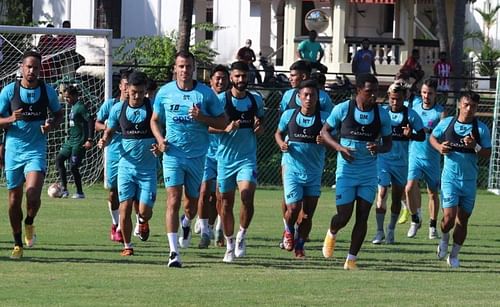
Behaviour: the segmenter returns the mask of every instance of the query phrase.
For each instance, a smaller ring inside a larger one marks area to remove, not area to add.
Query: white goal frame
[[[492,147],[489,166],[488,181],[488,191],[500,196],[500,70],[497,75],[497,81],[495,95],[495,103],[494,108],[493,121],[491,133],[492,141]]]

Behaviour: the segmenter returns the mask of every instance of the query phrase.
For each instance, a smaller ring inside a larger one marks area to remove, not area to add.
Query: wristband
[[[92,138],[88,138],[87,141],[92,142],[93,142],[93,139]]]
[[[475,152],[477,153],[483,148],[478,144],[476,144],[475,148]]]

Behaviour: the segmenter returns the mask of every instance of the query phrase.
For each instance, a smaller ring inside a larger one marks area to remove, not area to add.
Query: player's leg
[[[437,220],[439,209],[439,197],[440,175],[440,165],[439,160],[434,162],[428,163],[425,169],[425,174],[424,178],[427,184],[428,201],[429,219],[429,239],[438,239],[437,224]]]
[[[419,187],[418,180],[408,180],[405,189],[407,204],[409,210],[411,215],[411,221],[410,227],[407,234],[408,237],[415,237],[419,228],[420,228],[422,222],[420,218],[419,214],[421,203],[421,196]]]
[[[198,202],[198,219],[197,223],[199,231],[201,238],[198,248],[207,248],[210,244],[211,231],[209,225],[213,225],[217,214],[214,215],[216,198],[215,197],[215,183],[217,171],[216,168],[216,162],[214,159],[207,157],[204,166],[203,175]]]
[[[450,235],[450,231],[455,227],[455,222],[457,217],[459,200],[457,192],[458,187],[455,183],[451,182],[443,182],[441,191],[443,200],[442,206],[443,210],[443,216],[441,220],[440,226],[442,234],[441,239],[438,245],[437,250],[437,255],[439,259],[444,259],[447,255]]]
[[[67,172],[65,162],[71,155],[71,148],[67,146],[64,144],[56,157],[56,169],[57,169],[63,190],[62,197],[65,198],[69,196],[69,193],[67,187]]]
[[[336,207],[337,213],[331,219],[329,228],[325,237],[323,244],[322,253],[325,258],[329,258],[333,256],[336,242],[336,236],[339,230],[347,225],[353,213],[354,203],[356,192],[356,188],[351,181],[343,178],[337,178],[336,183]]]
[[[22,221],[23,217],[22,206],[24,178],[22,167],[17,169],[4,171],[5,173],[8,191],[8,211],[10,223],[14,240],[14,248],[10,257],[12,259],[20,259],[23,255]]]
[[[130,256],[134,254],[133,247],[131,240],[132,228],[131,214],[133,205],[133,198],[129,198],[122,201],[119,208],[120,214],[119,216],[121,228],[121,232],[123,240],[124,248],[121,253],[122,256]]]
[[[235,244],[234,235],[234,216],[233,211],[235,199],[235,187],[236,175],[224,179],[218,178],[218,184],[221,197],[221,213],[223,230],[226,241],[226,252],[223,261],[226,262],[232,262],[234,259]]]
[[[257,181],[256,174],[256,165],[250,162],[249,164],[243,165],[237,173],[236,179],[241,198],[240,215],[240,223],[239,230],[236,237],[236,242],[235,257],[243,257],[246,252],[246,239],[247,231],[254,215],[254,199]]]
[[[153,213],[152,209],[156,200],[157,188],[157,179],[156,170],[147,170],[145,171],[139,171],[135,179],[139,187],[138,196],[134,202],[139,204],[138,208],[137,219],[139,231],[139,237],[142,241],[146,241],[149,237],[150,233],[149,221],[151,218]]]
[[[41,204],[41,193],[45,176],[45,171],[28,171],[25,175],[26,181],[25,185],[26,191],[26,207],[27,205],[26,216],[24,221],[25,227],[25,242],[27,247],[31,247],[35,244],[36,238],[34,220],[40,208]]]
[[[77,192],[73,196],[72,198],[77,199],[81,199],[85,197],[83,190],[82,179],[79,169],[79,168],[84,157],[85,151],[83,150],[83,146],[78,148],[73,148],[73,150],[70,159],[70,170],[73,176]]]
[[[309,237],[312,227],[312,221],[317,205],[319,199],[319,195],[317,196],[308,195],[303,197],[302,204],[302,210],[298,211],[302,213],[298,229],[299,234],[294,247],[295,253],[295,257],[300,259],[305,257],[305,250],[304,246],[306,241]]]
[[[356,269],[356,265],[357,255],[366,236],[367,230],[367,223],[372,204],[368,201],[360,197],[358,197],[356,201],[356,219],[351,235],[351,243],[349,249],[349,251],[344,268],[349,270]]]
[[[119,213],[120,201],[119,203],[118,196],[117,182],[118,172],[118,167],[119,159],[109,154],[109,147],[106,147],[104,154],[104,185],[107,190],[108,188],[108,209],[111,217],[112,223],[110,233],[110,238],[112,241],[121,242],[123,241],[120,224]]]
[[[392,200],[391,207],[391,214],[390,221],[388,225],[387,229],[386,244],[395,244],[395,229],[397,221],[401,211],[402,205],[401,200],[404,194],[404,184],[400,184],[395,182],[392,185],[392,191],[391,196]]]
[[[179,215],[179,210],[181,205],[184,181],[185,179],[185,164],[183,160],[174,156],[164,155],[163,160],[163,173],[167,196],[166,203],[165,223],[170,252],[169,254],[168,267],[182,267],[179,254],[178,243]]]
[[[284,213],[285,229],[283,236],[282,243],[283,248],[291,252],[294,248],[295,242],[295,226],[299,218],[299,215],[302,208],[302,202],[304,195],[304,191],[303,186],[304,182],[300,180],[299,176],[285,171],[283,175],[284,200],[286,208]]]

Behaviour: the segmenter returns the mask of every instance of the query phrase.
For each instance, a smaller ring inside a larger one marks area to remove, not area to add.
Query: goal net
[[[0,26],[0,89],[20,78],[19,64],[23,53],[28,50],[38,50],[42,55],[42,63],[39,77],[47,84],[53,87],[59,95],[64,114],[64,120],[59,129],[49,132],[47,148],[47,166],[46,183],[58,182],[59,180],[55,165],[55,159],[62,145],[67,139],[70,126],[69,117],[71,106],[63,102],[62,95],[64,88],[70,85],[78,87],[80,98],[86,105],[92,116],[96,114],[103,101],[111,96],[111,57],[110,50],[111,30],[65,29],[28,27]],[[101,178],[103,170],[103,158],[102,151],[95,146],[86,152],[86,156],[80,168],[84,184],[92,184]],[[68,171],[68,182],[73,182],[72,173]],[[4,183],[4,177],[0,182]]]
[[[497,80],[495,100],[494,112],[492,128],[491,135],[492,133],[492,149],[490,159],[489,171],[488,182],[488,190],[500,196],[500,70],[497,75]]]

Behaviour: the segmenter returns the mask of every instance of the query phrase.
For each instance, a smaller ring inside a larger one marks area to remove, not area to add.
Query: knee
[[[56,158],[56,167],[59,168],[65,168],[64,163],[66,159],[64,156],[60,155],[59,154]]]
[[[36,203],[40,202],[40,189],[38,189],[34,187],[28,187],[26,191],[26,198],[28,205],[36,204]]]
[[[241,192],[241,200],[243,205],[248,207],[249,206],[253,207],[253,197],[254,195],[253,191],[248,190],[244,190],[242,191]]]
[[[336,219],[335,218],[337,224],[341,227],[342,227],[346,226],[349,221],[350,217],[345,214],[337,214]]]

